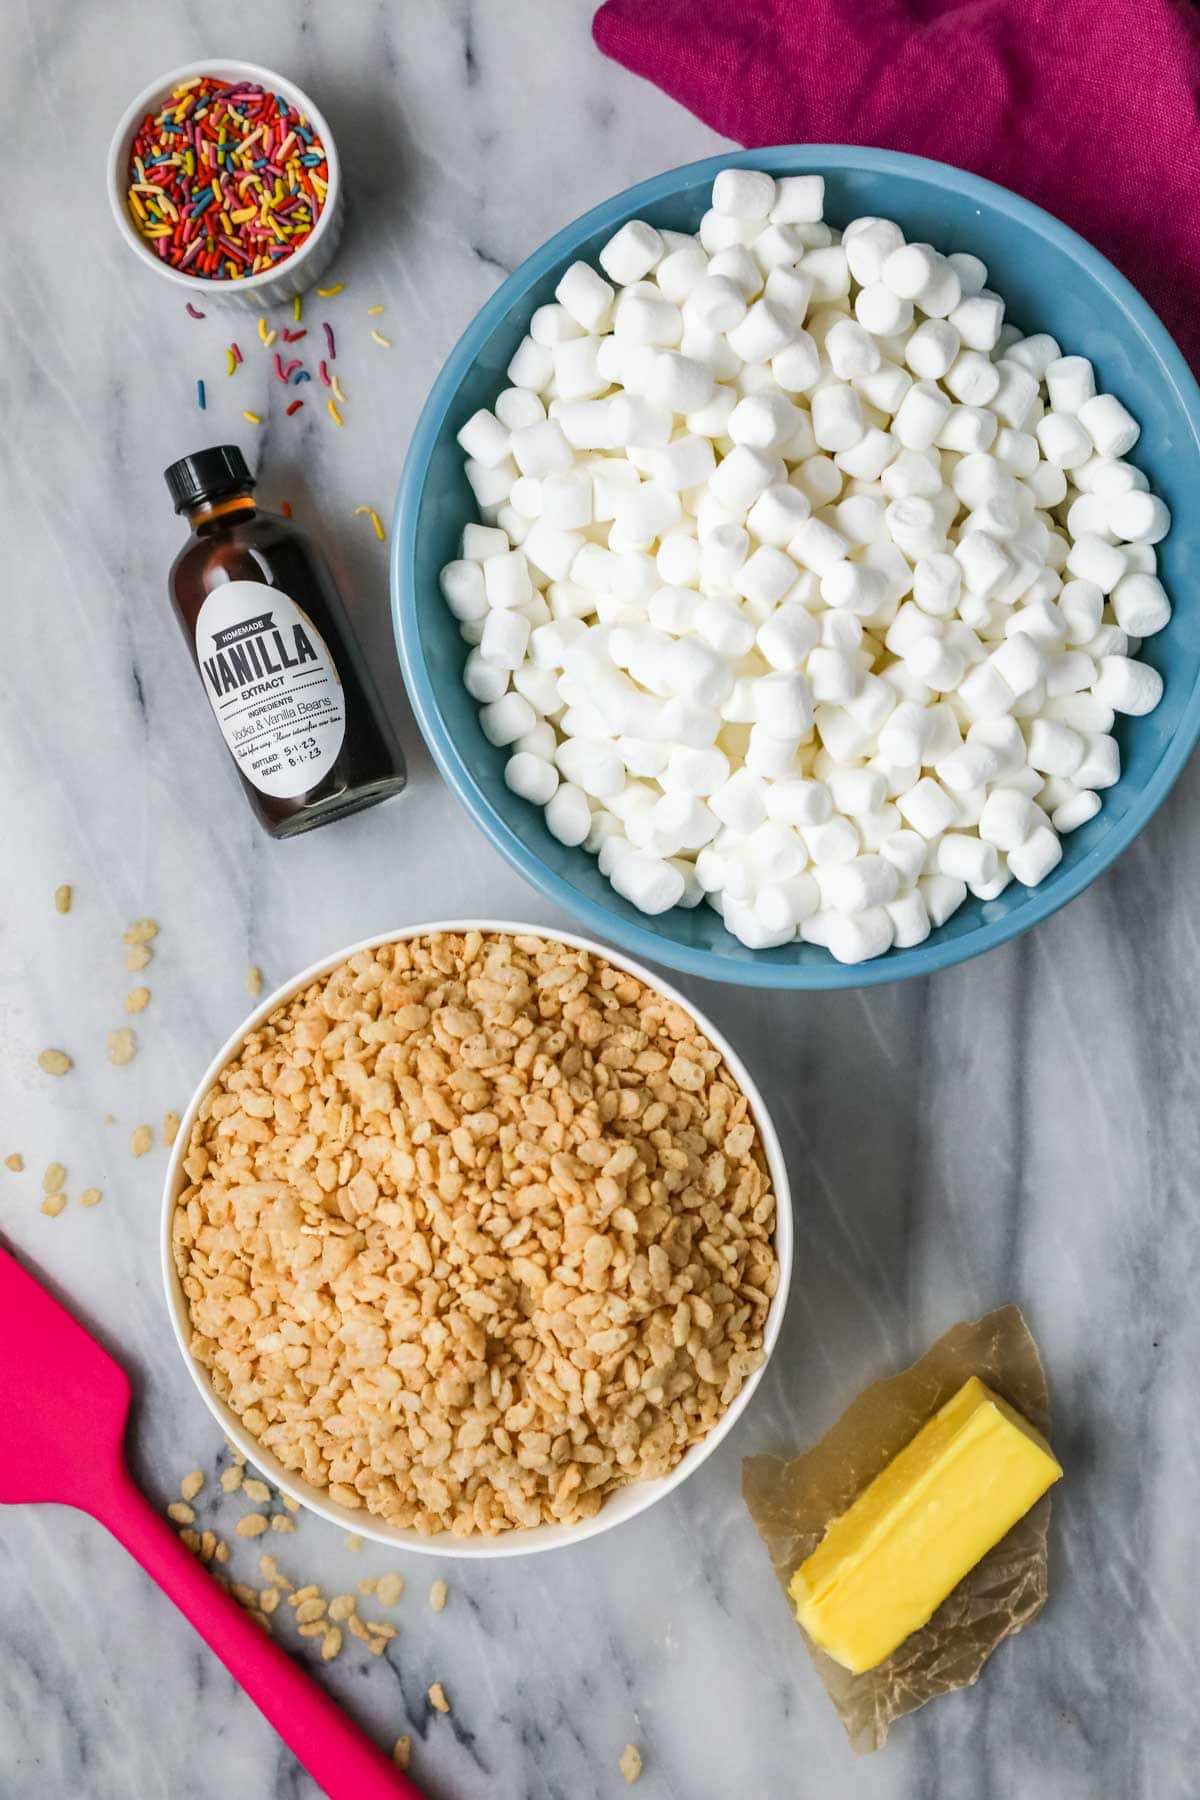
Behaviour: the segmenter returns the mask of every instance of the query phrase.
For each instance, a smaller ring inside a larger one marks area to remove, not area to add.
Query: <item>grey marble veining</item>
[[[206,1468],[209,1511],[222,1447],[168,1337],[156,1265],[161,1152],[132,1161],[130,1129],[183,1103],[212,1050],[245,1011],[244,972],[257,961],[272,982],[350,939],[420,918],[483,912],[551,922],[556,915],[497,860],[441,787],[405,710],[387,623],[385,554],[353,506],[389,509],[409,429],[442,356],[505,271],[569,217],[630,181],[718,147],[713,134],[593,52],[586,3],[332,5],[2,0],[7,259],[0,297],[4,596],[0,617],[0,1155],[22,1150],[28,1173],[0,1172],[0,1231],[68,1293],[138,1375],[132,1458],[148,1493],[163,1505],[191,1466]],[[340,1533],[311,1519],[273,1545],[287,1567],[334,1590],[394,1565],[409,1579],[394,1646],[379,1662],[350,1650],[319,1676],[382,1742],[411,1731],[414,1774],[435,1800],[590,1800],[626,1792],[615,1764],[628,1739],[646,1755],[640,1794],[681,1800],[1191,1800],[1200,1788],[1196,1502],[1200,1145],[1197,924],[1200,776],[1194,768],[1119,867],[1029,938],[927,983],[830,996],[776,996],[689,984],[764,1082],[791,1164],[799,1235],[785,1340],[746,1420],[692,1484],[619,1533],[558,1556],[466,1569],[345,1548]],[[996,1655],[981,1684],[902,1724],[883,1754],[856,1762],[813,1677],[739,1498],[740,1454],[811,1439],[871,1377],[910,1358],[951,1321],[1013,1298],[1025,1305],[1046,1354],[1067,1477],[1054,1508],[1051,1605],[1035,1627]],[[269,394],[269,359],[253,354],[229,382],[221,351],[236,327],[214,306],[200,324],[123,250],[107,218],[102,155],[129,94],[166,67],[207,54],[240,54],[287,71],[321,100],[346,160],[351,212],[330,308],[349,405],[341,434],[316,406],[255,432],[239,415]],[[290,844],[271,844],[251,822],[178,640],[163,581],[179,537],[159,475],[168,459],[230,436],[258,457],[268,500],[286,496],[332,548],[403,730],[413,780],[403,800]],[[96,1525],[48,1507],[0,1516],[0,1795],[5,1800],[307,1800],[314,1788],[198,1640]],[[122,928],[147,911],[163,923],[136,1062],[111,1068],[103,1037],[123,1019]],[[42,1217],[38,1175],[52,1158],[106,1194],[98,1210]],[[77,1056],[70,1081],[48,1082],[33,1059],[49,1043]],[[365,306],[383,301],[392,352],[370,344]],[[424,1604],[435,1573],[452,1586],[444,1616]],[[423,1698],[439,1678],[454,1702],[445,1720]],[[78,894],[67,920],[50,902],[61,880]],[[45,132],[47,109],[73,120],[70,138]],[[194,411],[195,376],[208,380],[209,412]]]

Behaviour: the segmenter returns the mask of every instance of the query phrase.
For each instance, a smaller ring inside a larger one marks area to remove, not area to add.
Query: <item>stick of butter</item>
[[[799,1622],[813,1641],[844,1667],[856,1674],[874,1668],[929,1619],[957,1584],[1063,1474],[1044,1440],[1016,1411],[975,1377],[971,1377],[838,1519],[832,1521],[818,1547],[797,1570],[789,1587]]]

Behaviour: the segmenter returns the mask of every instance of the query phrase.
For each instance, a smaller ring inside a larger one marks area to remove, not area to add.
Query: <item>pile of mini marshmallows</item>
[[[1009,324],[980,259],[907,242],[897,223],[863,216],[838,233],[823,222],[823,178],[724,169],[696,237],[627,222],[590,264],[572,264],[511,360],[508,387],[458,433],[483,524],[470,524],[440,587],[471,648],[463,672],[489,742],[508,751],[508,787],[542,808],[553,836],[594,853],[616,891],[648,914],[707,901],[741,942],[757,950],[804,938],[851,964],[919,943],[972,895],[994,900],[1012,880],[1035,887],[1062,859],[1060,836],[1092,818],[1120,771],[1114,715],[1149,713],[1161,698],[1162,678],[1135,653],[1171,616],[1152,548],[1169,530],[1169,511],[1128,461],[1140,428],[1117,398],[1097,391],[1094,367],[1044,334],[1024,337]]]

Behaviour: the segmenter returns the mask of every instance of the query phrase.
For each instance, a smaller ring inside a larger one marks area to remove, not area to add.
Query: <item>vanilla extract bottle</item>
[[[401,791],[407,782],[403,756],[361,655],[331,573],[315,544],[292,522],[256,506],[252,474],[236,445],[205,449],[172,464],[164,473],[177,512],[186,513],[193,533],[173,563],[169,579],[171,598],[212,709],[253,809],[266,830],[276,837],[289,837],[366,807]]]

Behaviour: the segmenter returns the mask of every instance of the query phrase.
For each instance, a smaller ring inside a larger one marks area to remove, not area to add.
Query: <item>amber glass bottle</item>
[[[334,581],[318,549],[294,523],[256,507],[253,477],[236,445],[202,450],[171,465],[164,473],[177,512],[186,513],[193,531],[170,570],[170,594],[205,691],[255,813],[272,836],[288,837],[363,808],[402,790],[407,779],[403,757],[366,669]]]

